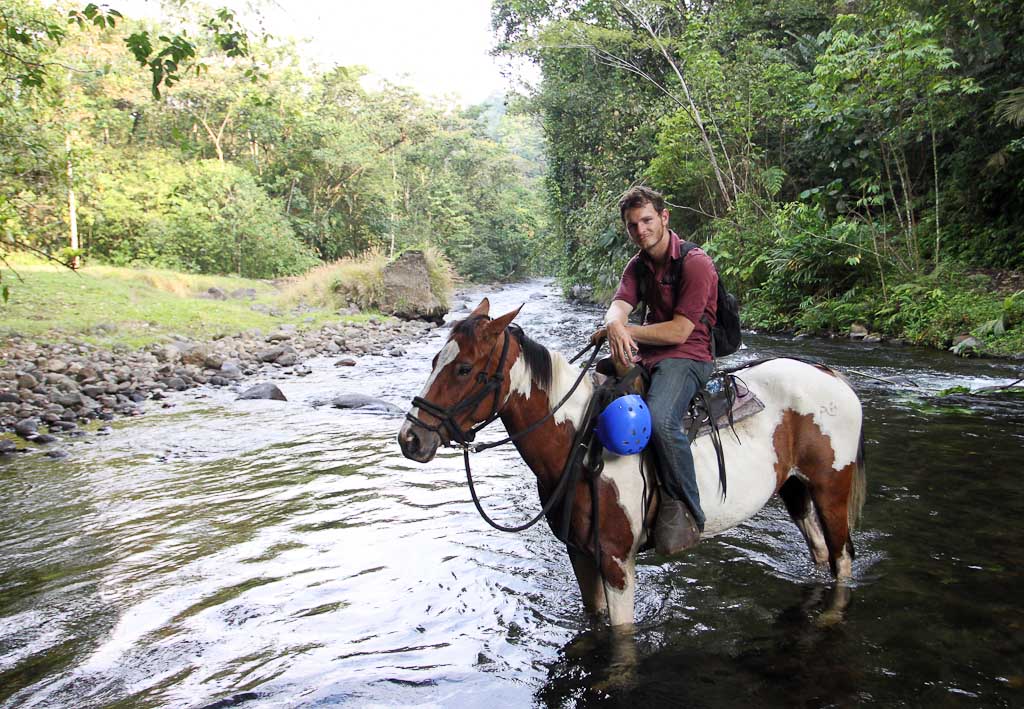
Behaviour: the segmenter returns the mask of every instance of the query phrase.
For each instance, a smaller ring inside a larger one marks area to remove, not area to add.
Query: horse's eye
[[[472,372],[472,366],[468,364],[459,364],[456,369],[457,376],[466,376]]]

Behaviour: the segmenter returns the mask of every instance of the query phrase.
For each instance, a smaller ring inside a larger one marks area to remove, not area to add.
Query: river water
[[[235,401],[232,393],[216,390],[180,395],[172,407],[116,423],[109,435],[72,440],[62,462],[31,454],[0,461],[0,704],[19,707],[540,706],[850,706],[1024,706],[1024,493],[1024,398],[932,397],[939,388],[1003,385],[1022,375],[1019,367],[915,349],[753,335],[733,360],[797,353],[885,380],[854,376],[866,415],[868,498],[856,540],[853,595],[841,619],[833,617],[830,577],[812,567],[797,529],[777,502],[751,522],[702,544],[679,561],[644,554],[639,563],[638,625],[623,662],[623,639],[586,620],[565,552],[543,525],[516,536],[493,531],[477,517],[464,482],[460,455],[445,451],[425,467],[402,458],[394,438],[401,418],[316,407],[315,402],[339,393],[369,393],[404,407],[419,390],[447,332],[440,330],[399,359],[369,357],[348,370],[315,359],[311,376],[279,380],[289,402]],[[518,320],[530,336],[563,353],[578,350],[600,312],[566,304],[547,280],[466,294],[461,306],[491,295],[493,314],[527,303]],[[492,515],[507,522],[524,520],[539,508],[531,475],[510,445],[476,456],[473,467]],[[483,438],[504,433],[498,423]]]

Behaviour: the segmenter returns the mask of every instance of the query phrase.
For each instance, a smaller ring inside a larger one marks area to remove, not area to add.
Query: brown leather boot
[[[655,547],[659,554],[671,556],[694,546],[700,541],[700,531],[692,515],[685,502],[662,496],[655,531]]]

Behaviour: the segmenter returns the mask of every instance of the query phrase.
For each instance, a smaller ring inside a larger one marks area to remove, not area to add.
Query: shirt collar
[[[679,260],[680,256],[682,241],[674,231],[669,230],[669,236],[670,240],[669,249],[670,260]],[[640,257],[653,267],[653,263],[646,251],[640,250]]]

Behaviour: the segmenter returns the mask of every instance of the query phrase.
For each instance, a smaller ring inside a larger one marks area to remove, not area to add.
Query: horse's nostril
[[[418,437],[414,431],[409,431],[407,434],[407,442],[410,452],[415,453],[420,450],[420,442]]]

